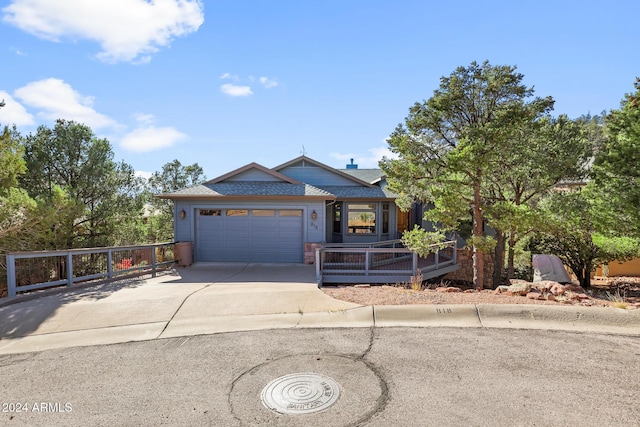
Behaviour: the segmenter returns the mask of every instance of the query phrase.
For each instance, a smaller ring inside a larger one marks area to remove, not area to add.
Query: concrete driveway
[[[317,288],[314,267],[300,264],[280,264],[215,263],[195,265],[170,271],[153,278],[138,278],[86,287],[64,288],[42,293],[40,297],[24,296],[0,307],[0,354],[65,347],[145,340],[155,338],[239,330],[268,329],[301,317],[305,313],[324,313],[341,312],[358,306],[332,299]]]
[[[0,302],[0,354],[16,353],[79,346],[117,343],[228,332],[274,329],[308,328],[385,327],[468,327],[544,329],[640,335],[640,310],[631,311],[604,308],[486,305],[420,305],[367,307],[332,299],[316,287],[314,266],[295,264],[214,263],[176,269],[153,278],[140,278],[84,287],[64,288]]]

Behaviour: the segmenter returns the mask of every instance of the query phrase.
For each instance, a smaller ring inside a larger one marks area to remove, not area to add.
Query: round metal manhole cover
[[[330,377],[314,373],[296,373],[277,378],[265,386],[261,394],[261,399],[264,406],[279,413],[286,414],[307,414],[322,411],[333,405],[339,398],[339,387],[336,381]]]

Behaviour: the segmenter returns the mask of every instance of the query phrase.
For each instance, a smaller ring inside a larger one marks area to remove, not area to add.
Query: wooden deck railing
[[[433,245],[433,252],[426,257],[422,257],[403,246],[400,240],[393,240],[381,242],[362,244],[328,244],[316,250],[316,278],[320,286],[324,283],[392,283],[407,282],[419,269],[425,280],[457,270],[457,254],[456,241],[448,241],[439,245]]]
[[[7,289],[8,297],[15,297],[17,293],[64,285],[71,286],[77,283],[100,279],[108,279],[127,274],[151,274],[155,276],[158,270],[174,264],[174,242],[156,244],[131,246],[65,250],[59,251],[14,252],[6,254],[7,276]]]

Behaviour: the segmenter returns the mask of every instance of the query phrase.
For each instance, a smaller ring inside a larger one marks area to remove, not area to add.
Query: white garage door
[[[197,209],[196,214],[196,242],[195,255],[197,261],[277,262],[301,263],[303,259],[303,218],[301,209]]]

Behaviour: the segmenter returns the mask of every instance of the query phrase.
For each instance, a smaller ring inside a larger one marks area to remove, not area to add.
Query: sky
[[[353,158],[360,168],[375,168],[383,155],[389,155],[386,139],[405,118],[410,107],[431,97],[442,77],[473,61],[515,66],[538,97],[552,96],[556,100],[553,115],[565,114],[572,118],[618,108],[624,95],[632,91],[635,77],[640,75],[640,2],[636,0],[584,1],[562,0],[515,1],[343,0],[234,0],[216,1],[176,0],[0,0],[0,97],[7,105],[0,110],[0,125],[15,125],[22,135],[34,133],[41,124],[51,128],[59,117],[88,125],[98,137],[110,140],[116,161],[127,161],[142,176],[148,176],[176,158],[184,165],[198,163],[210,179],[253,162],[272,168],[304,154],[331,167],[343,168]]]

